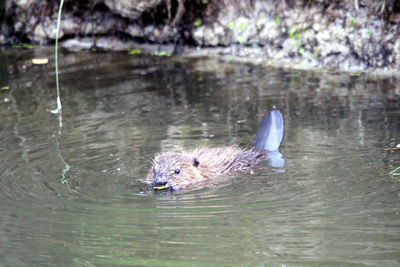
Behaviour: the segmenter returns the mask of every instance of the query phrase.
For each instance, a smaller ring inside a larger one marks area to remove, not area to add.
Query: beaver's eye
[[[181,173],[180,172],[180,169],[175,169],[174,173],[177,174]]]
[[[194,158],[193,161],[193,166],[197,168],[198,167],[200,163],[198,159],[196,158]]]

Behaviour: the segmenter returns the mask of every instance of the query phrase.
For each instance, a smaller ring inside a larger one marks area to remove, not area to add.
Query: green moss
[[[357,25],[357,21],[354,17],[351,21],[351,22],[350,26],[353,27],[355,27]]]
[[[193,24],[196,28],[197,27],[201,26],[202,22],[201,19],[196,19]]]
[[[141,54],[142,53],[141,49],[130,49],[128,53],[130,55],[134,55]]]
[[[293,29],[290,29],[288,33],[290,38],[294,38],[296,33],[296,30],[292,28]]]
[[[15,48],[19,48],[30,49],[34,49],[35,47],[34,45],[26,43],[21,43],[23,44],[13,44],[12,47]]]
[[[157,52],[153,55],[160,56],[164,56],[169,57],[173,54],[171,52],[161,51]]]
[[[319,48],[318,47],[314,47],[313,52],[313,56],[314,58],[318,58],[319,54]]]
[[[350,73],[350,76],[355,77],[361,76],[361,73],[357,72],[355,73]]]

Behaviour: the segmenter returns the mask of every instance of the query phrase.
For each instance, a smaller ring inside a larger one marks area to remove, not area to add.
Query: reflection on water
[[[400,164],[400,152],[383,149],[400,143],[400,83],[394,78],[377,78],[344,74],[292,72],[208,60],[190,60],[142,56],[129,57],[123,54],[64,53],[60,59],[60,77],[63,107],[63,126],[58,136],[58,118],[46,111],[55,108],[54,66],[35,66],[29,63],[32,56],[51,55],[52,50],[13,50],[1,54],[0,87],[9,86],[0,92],[0,265],[12,266],[75,265],[81,266],[116,265],[174,266],[224,264],[259,266],[272,265],[358,265],[392,266],[400,264],[400,182],[387,175]],[[281,110],[285,120],[285,135],[281,151],[285,159],[284,171],[277,171],[263,163],[254,175],[237,177],[208,188],[180,193],[143,191],[144,185],[137,181],[144,178],[154,154],[163,151],[180,151],[202,145],[213,146],[232,144],[251,146],[260,118],[275,105]],[[66,177],[67,184],[61,184],[61,175],[64,165],[58,156],[57,141],[62,156],[71,167]]]

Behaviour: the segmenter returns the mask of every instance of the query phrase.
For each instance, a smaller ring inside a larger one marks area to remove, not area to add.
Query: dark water
[[[63,108],[61,129],[58,117],[47,111],[56,107],[55,78],[51,50],[4,50],[0,57],[0,208],[0,266],[191,266],[226,265],[249,266],[400,266],[400,182],[387,174],[400,165],[400,150],[383,150],[400,144],[400,84],[395,78],[379,78],[330,73],[312,73],[259,68],[235,63],[223,63],[216,60],[189,60],[120,54],[64,53],[60,59],[60,78]],[[223,183],[199,190],[173,194],[165,192],[156,193],[143,191],[144,186],[137,180],[144,178],[154,154],[163,151],[180,151],[201,145],[214,146],[230,144],[251,145],[260,118],[274,106],[281,110],[285,120],[285,135],[281,150],[286,162],[284,168],[277,170],[267,166],[255,175],[237,177]],[[46,65],[32,65],[31,58],[49,55],[50,63]]]

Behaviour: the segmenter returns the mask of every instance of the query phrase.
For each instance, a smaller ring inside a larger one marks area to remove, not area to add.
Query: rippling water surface
[[[52,62],[52,50],[8,50],[1,53],[0,88],[0,266],[192,266],[213,265],[264,266],[394,266],[400,264],[400,182],[387,174],[400,165],[400,150],[384,150],[400,143],[400,82],[395,78],[320,72],[316,73],[268,69],[234,63],[225,63],[210,59],[200,60],[94,53],[65,53],[61,56],[60,76],[63,110],[61,127],[57,116],[47,111],[55,108],[55,78],[53,65],[32,65],[31,58],[48,56]],[[140,180],[144,178],[155,154],[162,151],[182,151],[198,146],[215,146],[231,144],[251,146],[260,118],[274,106],[281,110],[285,121],[285,135],[281,150],[285,160],[284,168],[274,169],[264,163],[254,175],[244,175],[195,191],[174,193],[146,191]]]

